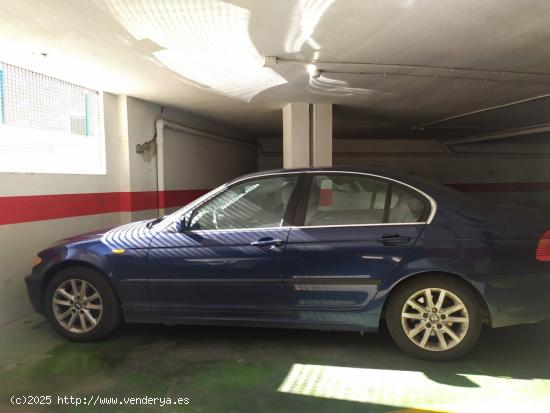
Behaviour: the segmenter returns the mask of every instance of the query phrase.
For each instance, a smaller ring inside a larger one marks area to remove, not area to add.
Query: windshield
[[[223,189],[228,185],[224,184],[212,190],[172,213],[155,219],[149,222],[147,227],[160,231],[164,230],[166,228],[174,222],[178,221],[185,213]]]

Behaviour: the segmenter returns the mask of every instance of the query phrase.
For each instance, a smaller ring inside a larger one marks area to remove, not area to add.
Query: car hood
[[[109,226],[108,228],[100,229],[68,237],[54,242],[54,245],[58,245],[78,243],[101,238],[102,234],[103,235],[114,228]]]
[[[112,228],[97,230],[63,239],[55,243],[55,245],[72,245],[95,242],[101,242],[111,249],[121,249],[148,248],[152,239],[156,234],[145,226],[149,220],[145,220],[127,224]]]

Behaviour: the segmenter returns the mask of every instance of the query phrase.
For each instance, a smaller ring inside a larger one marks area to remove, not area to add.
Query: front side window
[[[189,225],[189,230],[219,230],[278,227],[282,226],[286,208],[298,177],[292,174],[291,176],[281,176],[251,180],[234,185],[222,193],[198,208],[192,214]]]
[[[395,183],[370,176],[334,174],[335,175],[317,175],[313,177],[304,223],[305,226],[350,225],[380,224],[387,223],[409,223],[422,222],[426,217],[427,208],[426,202],[422,196]]]

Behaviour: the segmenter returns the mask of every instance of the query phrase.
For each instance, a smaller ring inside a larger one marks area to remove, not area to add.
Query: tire
[[[112,287],[105,277],[93,269],[82,266],[74,266],[62,270],[55,275],[48,284],[44,297],[44,314],[57,332],[66,339],[73,341],[84,342],[95,341],[105,337],[117,327],[121,319],[119,303]],[[74,294],[76,285],[76,294]],[[83,291],[84,295],[80,296]]]
[[[427,360],[440,361],[457,359],[465,355],[474,347],[480,336],[482,324],[481,311],[477,298],[470,288],[459,280],[443,275],[426,275],[406,282],[398,286],[390,295],[387,306],[386,320],[391,336],[399,347],[412,356]],[[432,304],[430,311],[425,307],[429,307],[428,294],[432,297]],[[443,302],[439,305],[439,300],[443,291]]]

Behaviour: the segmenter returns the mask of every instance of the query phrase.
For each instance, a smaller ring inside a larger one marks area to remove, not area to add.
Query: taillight
[[[542,236],[539,241],[536,251],[536,259],[539,261],[550,261],[550,230],[547,230]]]

